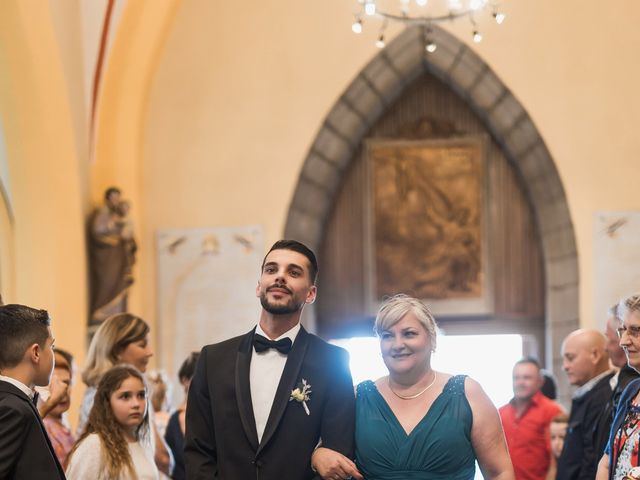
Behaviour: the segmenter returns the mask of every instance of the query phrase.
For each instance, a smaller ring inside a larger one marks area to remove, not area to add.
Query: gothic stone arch
[[[579,277],[577,252],[573,226],[563,186],[553,160],[532,120],[517,99],[475,52],[443,29],[434,28],[434,37],[439,49],[430,55],[425,52],[422,32],[419,27],[408,28],[375,57],[359,74],[335,104],[322,125],[304,163],[288,214],[284,237],[300,239],[316,249],[320,246],[325,222],[329,215],[343,173],[353,158],[354,153],[369,129],[412,81],[426,72],[437,77],[457,93],[474,110],[503,151],[522,181],[525,191],[531,203],[540,233],[545,266],[546,298],[546,365],[559,372],[561,363],[560,348],[563,338],[578,326],[579,299],[578,294]],[[566,392],[564,376],[559,375],[560,390]]]

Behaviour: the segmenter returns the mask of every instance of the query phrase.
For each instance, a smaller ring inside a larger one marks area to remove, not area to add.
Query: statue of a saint
[[[121,200],[121,192],[118,188],[112,187],[105,191],[105,204],[94,212],[90,224],[89,252],[91,289],[91,313],[90,324],[98,324],[110,315],[127,311],[127,297],[129,288],[133,282],[132,268],[135,261],[136,244],[133,233],[133,227],[129,214],[130,206],[128,202]]]

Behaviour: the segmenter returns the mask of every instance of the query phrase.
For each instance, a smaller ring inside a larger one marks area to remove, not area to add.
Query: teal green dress
[[[475,473],[475,463],[476,457],[471,442],[472,412],[464,391],[465,375],[458,375],[449,379],[442,392],[436,399],[427,413],[408,435],[372,381],[368,380],[357,385],[356,414],[356,463],[366,480],[473,480]]]

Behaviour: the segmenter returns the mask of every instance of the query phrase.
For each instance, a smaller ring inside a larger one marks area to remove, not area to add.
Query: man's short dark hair
[[[541,370],[541,366],[539,362],[536,358],[532,357],[525,357],[517,361],[515,365],[526,364],[531,364],[535,366],[539,371]]]
[[[196,352],[191,353],[184,361],[181,366],[178,372],[178,377],[180,381],[187,380],[191,380],[195,372],[195,368],[201,352]]]
[[[119,188],[115,187],[110,187],[105,191],[104,198],[106,200],[108,200],[112,193],[113,194],[114,193],[121,194],[121,190]]]
[[[302,243],[295,240],[283,239],[274,243],[263,259],[262,269],[264,269],[266,258],[269,254],[271,252],[275,250],[290,250],[302,254],[309,260],[310,268],[310,274],[313,284],[315,285],[318,273],[318,264],[315,255],[312,250]]]
[[[12,368],[19,364],[28,348],[36,343],[43,347],[49,335],[50,318],[47,311],[16,304],[0,306],[0,368]]]

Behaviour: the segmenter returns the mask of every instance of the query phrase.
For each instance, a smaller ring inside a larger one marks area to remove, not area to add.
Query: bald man
[[[609,369],[609,357],[605,348],[606,344],[605,336],[600,331],[589,329],[579,329],[569,334],[563,341],[562,348],[563,368],[571,384],[578,387],[573,396],[568,428],[563,449],[557,465],[557,480],[591,480],[595,478],[598,463],[603,453],[597,444],[596,433],[596,426],[605,406],[612,394],[610,382],[614,372]]]

